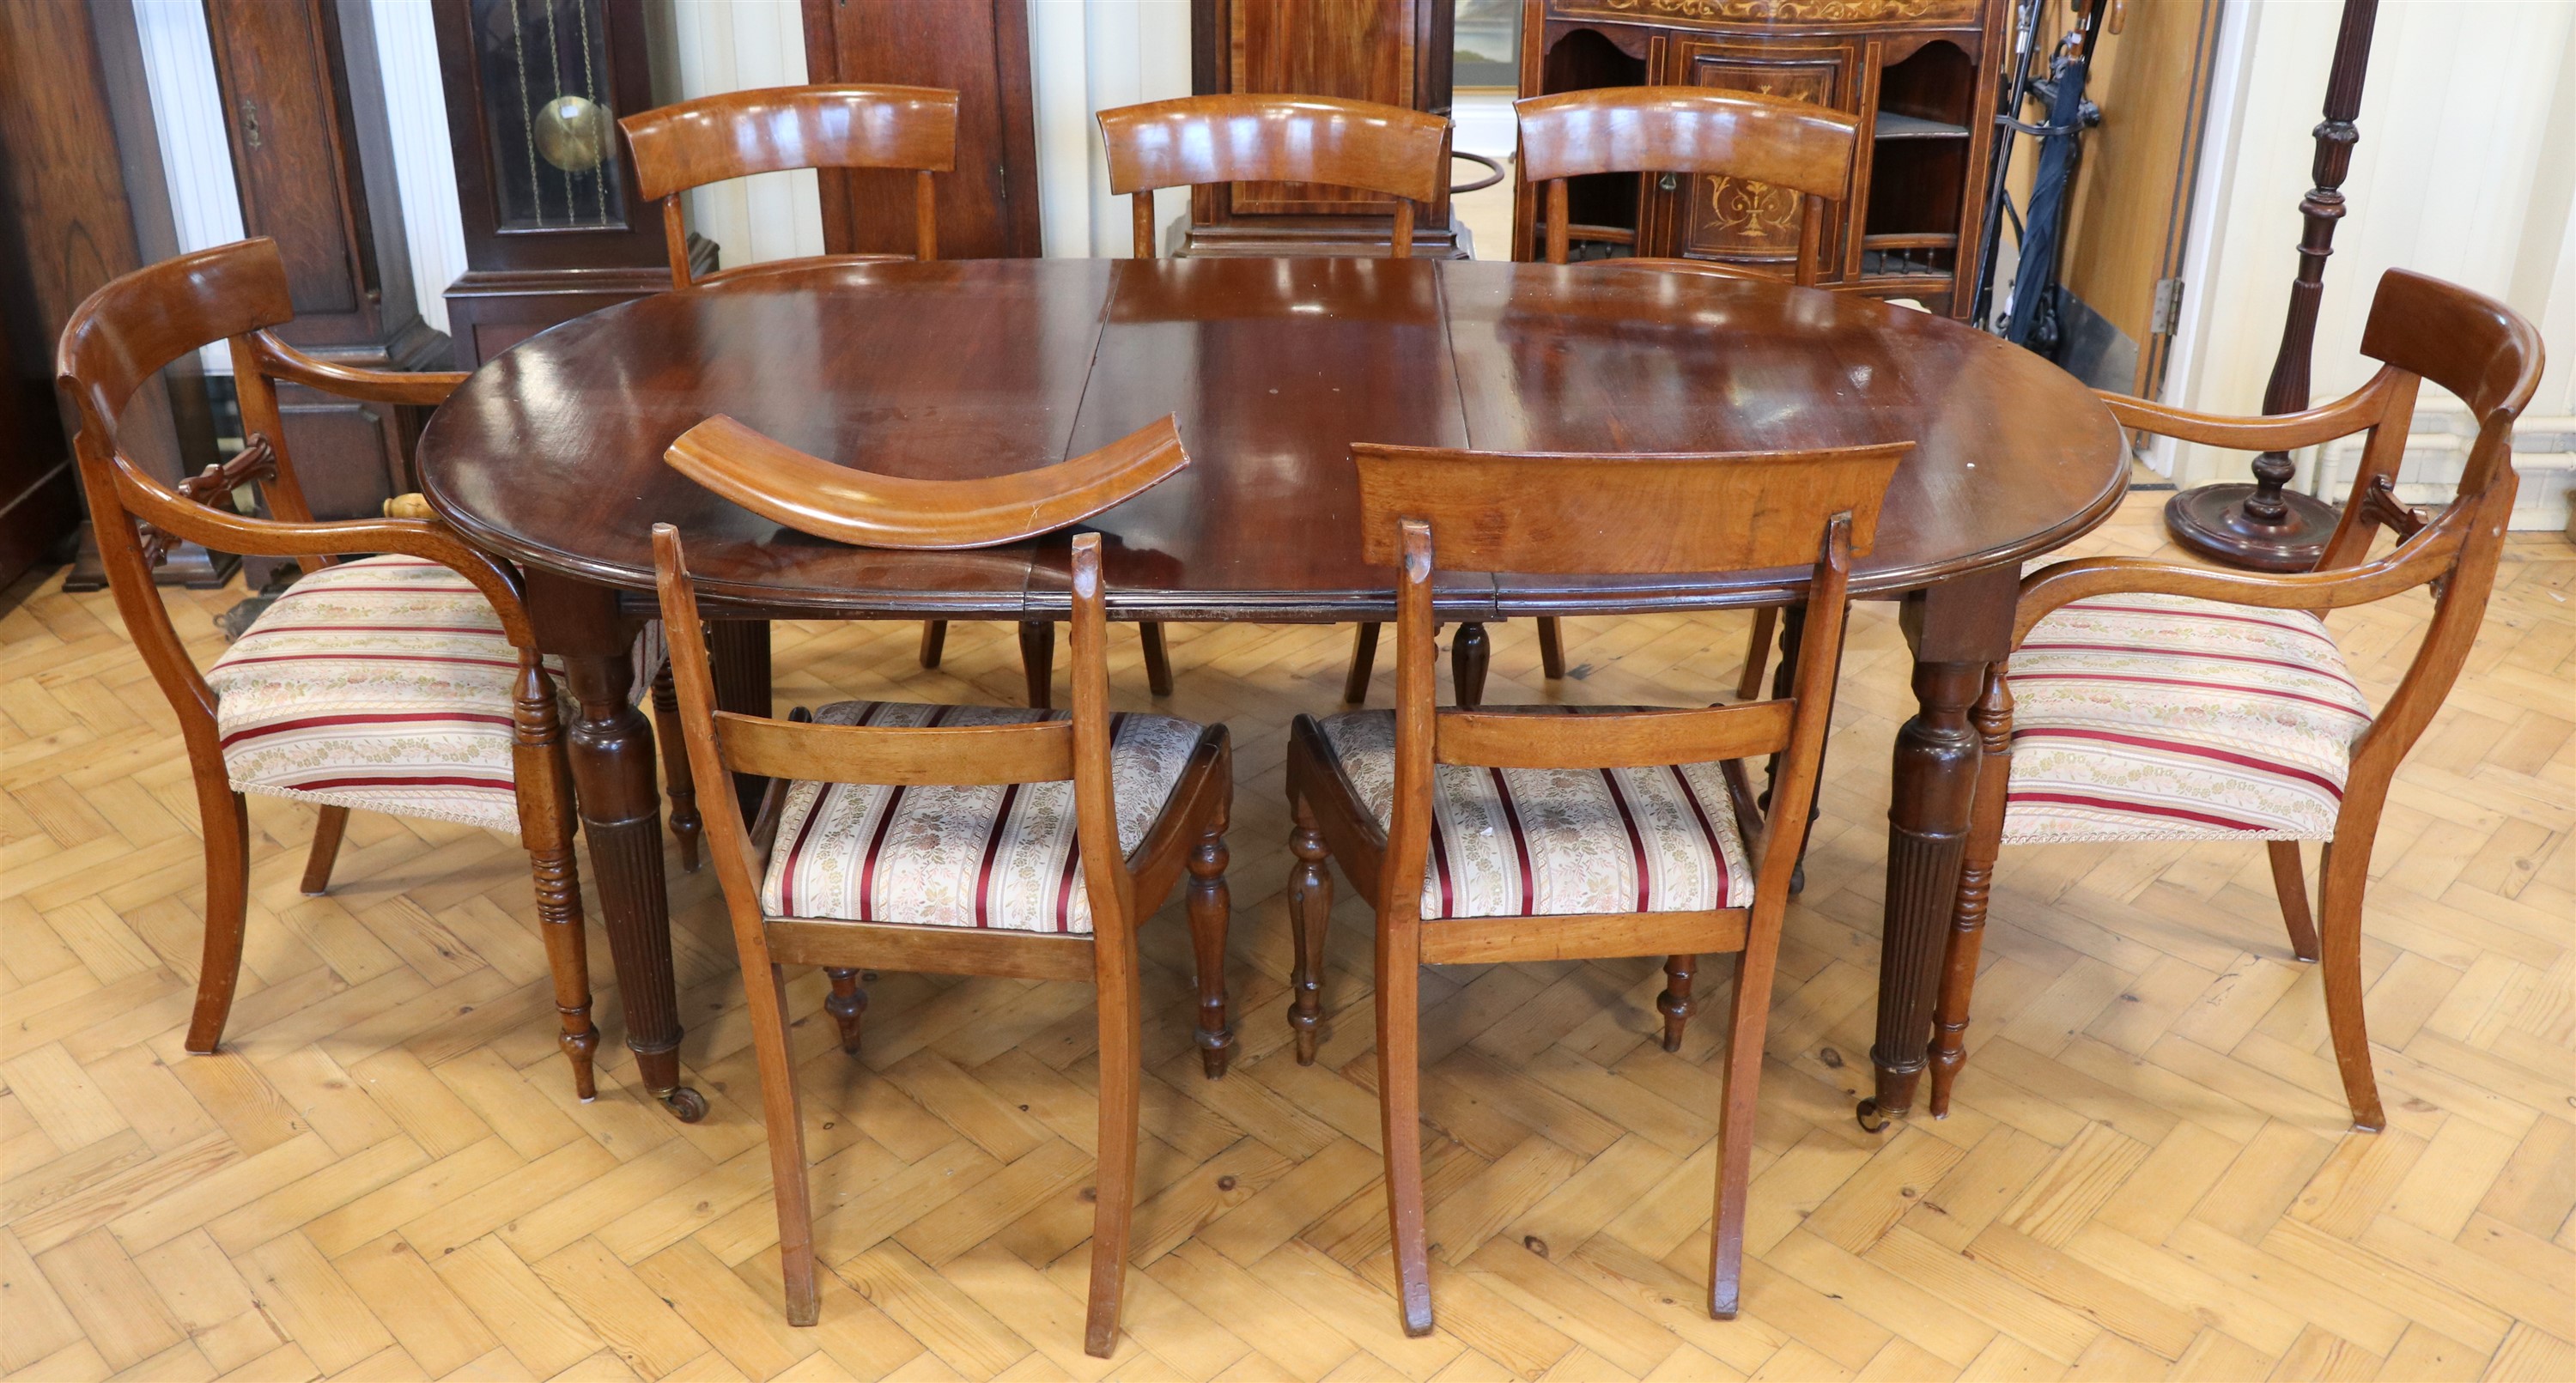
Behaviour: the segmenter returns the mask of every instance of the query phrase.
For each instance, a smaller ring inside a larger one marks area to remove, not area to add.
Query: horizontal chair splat
[[[1493,768],[1631,768],[1728,760],[1775,752],[1787,744],[1792,718],[1792,702],[1770,701],[1749,706],[1566,715],[1547,711],[1441,711],[1437,721],[1434,757],[1439,763]]]
[[[1741,951],[1745,941],[1750,910],[1741,908],[1699,912],[1577,915],[1431,920],[1421,922],[1421,961],[1426,964],[1475,964],[1670,955],[1721,954]]]

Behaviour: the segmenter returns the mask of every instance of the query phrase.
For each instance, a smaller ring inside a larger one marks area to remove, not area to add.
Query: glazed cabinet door
[[[1653,178],[1647,183],[1643,241],[1650,240],[1657,248],[1640,247],[1639,254],[1681,255],[1787,269],[1795,263],[1803,229],[1802,197],[1789,190],[1722,175]],[[1775,95],[1854,112],[1859,106],[1860,47],[1856,41],[1805,39],[1750,42],[1689,37],[1671,43],[1663,82]],[[1820,249],[1824,280],[1839,280],[1848,215],[1825,228]]]

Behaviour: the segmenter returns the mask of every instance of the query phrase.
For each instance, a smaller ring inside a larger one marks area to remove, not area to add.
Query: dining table
[[[953,618],[1042,623],[1070,618],[1067,532],[967,552],[870,550],[809,536],[730,504],[664,464],[678,434],[719,413],[812,455],[891,476],[973,479],[1053,464],[1174,414],[1191,463],[1165,482],[1080,524],[1102,535],[1112,618],[1163,621],[1365,622],[1394,617],[1395,572],[1362,560],[1353,442],[1507,451],[1715,453],[1908,441],[1869,552],[1854,561],[1853,596],[1899,602],[1916,710],[1895,735],[1872,1083],[1857,1112],[1872,1129],[1909,1111],[1925,1061],[1981,747],[1968,715],[1990,664],[2007,655],[2022,565],[2103,522],[2125,494],[2130,456],[2122,429],[2080,381],[2041,357],[1941,316],[1847,292],[1638,267],[1341,257],[814,262],[629,301],[538,334],[481,366],[429,420],[415,452],[423,492],[438,515],[471,542],[520,566],[540,646],[566,669],[569,760],[639,1084],[688,1119],[706,1106],[683,1082],[652,724],[635,705],[633,648],[655,609],[649,528],[667,521],[684,533],[717,655],[721,705],[770,714],[767,620]],[[1434,614],[1465,626],[1530,617],[1794,606],[1804,569],[1621,578],[1441,571]]]

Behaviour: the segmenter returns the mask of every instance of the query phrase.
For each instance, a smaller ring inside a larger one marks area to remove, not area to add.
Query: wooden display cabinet
[[[1618,85],[1696,85],[1750,91],[1816,102],[1860,117],[1862,142],[1852,192],[1821,236],[1822,282],[1831,289],[1913,299],[1953,317],[1966,312],[1975,271],[1978,190],[1992,143],[1992,84],[2003,62],[2008,20],[2003,0],[1525,0],[1519,94],[1529,96]],[[1800,199],[1789,191],[1720,176],[1613,174],[1574,179],[1568,191],[1578,256],[1676,256],[1785,268],[1795,259],[1802,232]],[[1541,240],[1538,191],[1523,180],[1515,198],[1514,259],[1532,259]]]

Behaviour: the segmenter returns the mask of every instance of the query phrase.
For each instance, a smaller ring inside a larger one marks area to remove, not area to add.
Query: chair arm
[[[2283,451],[2325,442],[2365,430],[2382,420],[2387,398],[2396,385],[2396,371],[2385,367],[2368,382],[2343,399],[2301,412],[2254,418],[2198,412],[2108,391],[2095,391],[2097,397],[2123,426],[2203,444],[2249,451]]]
[[[2129,593],[2173,594],[2257,607],[2326,610],[2373,602],[2444,577],[2454,566],[2464,526],[2436,522],[2419,541],[2410,542],[2373,561],[2327,571],[2280,575],[2210,569],[2136,558],[2085,558],[2053,564],[2022,579],[2011,646],[2017,650],[2038,621],[2071,602],[2098,596]]]
[[[263,372],[272,378],[289,381],[338,396],[393,405],[437,406],[469,377],[461,372],[400,372],[367,369],[318,359],[304,353],[265,330],[250,335],[253,351]]]
[[[324,522],[291,522],[250,516],[178,498],[141,477],[121,454],[114,463],[119,497],[128,513],[158,529],[224,552],[291,557],[397,553],[437,562],[467,579],[491,604],[511,645],[529,651],[536,647],[518,573],[507,564],[471,546],[438,521],[371,519]]]

